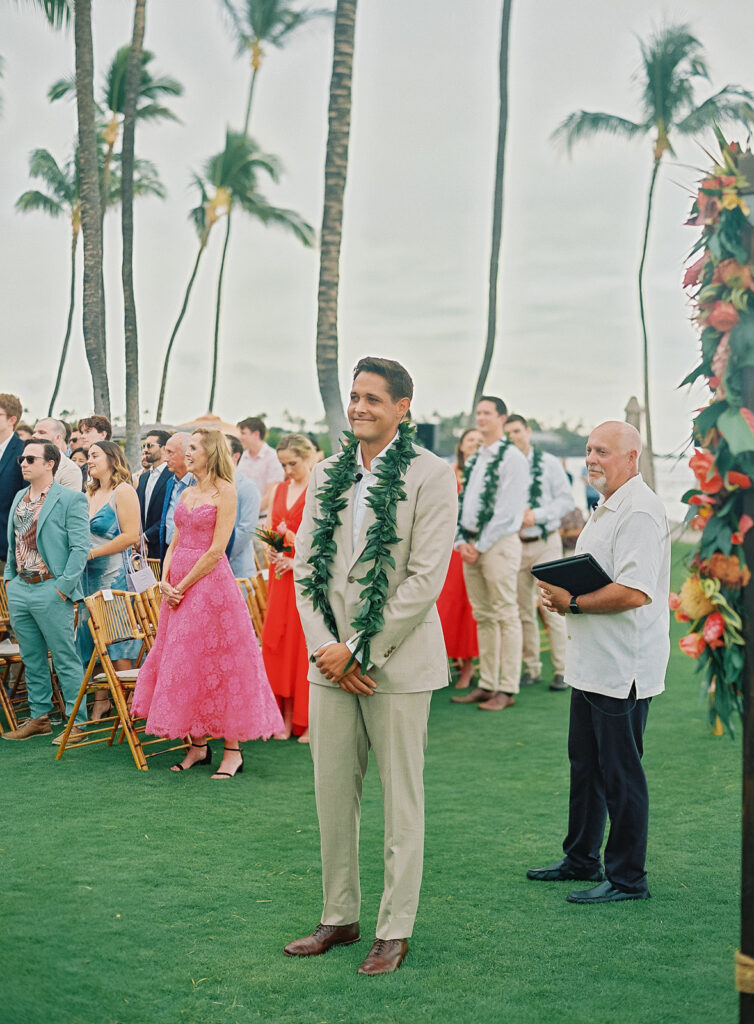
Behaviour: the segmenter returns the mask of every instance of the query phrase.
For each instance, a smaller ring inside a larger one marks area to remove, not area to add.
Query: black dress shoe
[[[555,881],[580,880],[600,882],[605,878],[604,873],[601,867],[594,869],[577,869],[570,866],[566,858],[559,862],[541,869],[531,869],[527,871],[527,878],[531,880],[544,881]]]
[[[592,904],[632,900],[643,900],[651,898],[649,891],[637,892],[629,892],[616,888],[608,879],[591,889],[571,892],[566,898],[568,902],[578,904]]]

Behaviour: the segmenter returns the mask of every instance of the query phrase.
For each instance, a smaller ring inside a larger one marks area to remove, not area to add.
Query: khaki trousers
[[[545,539],[522,544],[521,566],[518,578],[518,604],[523,633],[523,661],[525,670],[534,678],[540,677],[542,668],[540,657],[540,640],[538,616],[538,594],[535,576],[531,576],[531,567],[536,563],[563,558],[562,539],[556,530]],[[565,618],[557,613],[542,608],[543,621],[549,640],[554,674],[563,674],[565,670],[565,656],[567,633]]]
[[[480,675],[478,684],[481,689],[512,694],[519,693],[522,652],[522,632],[517,600],[517,585],[522,545],[518,535],[514,534],[501,538],[473,564],[463,563],[464,578],[478,633]]]
[[[339,925],[358,922],[361,902],[358,858],[361,793],[370,747],[374,749],[382,789],[384,810],[384,886],[375,936],[382,939],[408,938],[412,933],[417,910],[423,865],[424,817],[423,771],[431,691],[359,697],[337,688],[311,684],[309,706],[310,744],[314,765],[315,792],[320,829],[323,888],[322,924]]]

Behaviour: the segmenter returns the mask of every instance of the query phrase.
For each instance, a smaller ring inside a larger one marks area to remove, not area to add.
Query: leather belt
[[[54,578],[53,574],[49,573],[40,573],[42,574],[26,575],[20,574],[20,578],[26,583],[37,584]]]
[[[539,536],[527,536],[525,537],[521,536],[520,539],[522,543],[530,543],[538,541],[542,539],[541,535]]]

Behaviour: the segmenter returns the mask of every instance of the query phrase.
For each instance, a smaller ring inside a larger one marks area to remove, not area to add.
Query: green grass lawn
[[[318,838],[309,750],[295,743],[247,744],[246,772],[232,782],[210,782],[207,768],[175,776],[158,757],[147,774],[136,771],[126,747],[73,749],[58,764],[47,739],[0,744],[5,814],[0,838],[2,939],[0,1017],[4,1024],[34,1024],[54,1020],[69,1024],[234,1024],[238,1022],[480,1022],[584,1024],[719,1024],[736,1020],[732,954],[738,943],[740,743],[711,736],[699,698],[699,681],[674,641],[667,692],[652,703],[644,754],[652,799],[648,858],[651,901],[592,907],[567,905],[568,884],[527,883],[524,870],[559,859],[567,812],[567,694],[529,687],[512,709],[495,715],[450,705],[447,689],[434,695],[426,769],[427,833],[423,894],[409,956],[397,975],[371,979],[354,973],[373,937],[381,886],[381,803],[374,765],[365,785],[361,853],[363,900],[361,943],[309,961],[290,960],[280,953],[286,941],[312,930],[321,910]]]

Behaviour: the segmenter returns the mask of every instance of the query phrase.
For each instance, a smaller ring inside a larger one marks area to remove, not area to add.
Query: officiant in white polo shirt
[[[563,844],[564,858],[556,864],[527,872],[527,877],[537,881],[582,880],[599,882],[594,888],[572,892],[566,897],[571,903],[589,904],[650,898],[645,869],[649,807],[647,781],[642,765],[643,739],[651,698],[662,692],[669,653],[670,534],[663,504],[637,473],[641,442],[637,429],[621,421],[608,421],[594,429],[588,438],[586,463],[589,481],[603,496],[578,539],[576,553],[591,553],[613,582],[595,591],[576,597],[563,588],[540,583],[543,604],[567,617],[566,680],[572,688],[568,747],[571,774],[568,832]],[[604,852],[604,875],[600,855],[607,815],[611,824]]]

